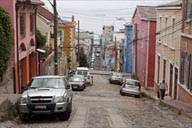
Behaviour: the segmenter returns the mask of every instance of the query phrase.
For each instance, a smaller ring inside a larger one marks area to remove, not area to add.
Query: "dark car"
[[[74,76],[69,78],[69,83],[72,87],[73,90],[84,90],[85,88],[85,80],[83,76],[84,75],[74,75]]]
[[[115,83],[118,84],[122,84],[123,82],[123,78],[122,73],[118,72],[112,72],[109,77],[109,83],[111,84]]]

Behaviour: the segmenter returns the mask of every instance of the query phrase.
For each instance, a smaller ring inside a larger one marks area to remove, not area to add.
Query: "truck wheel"
[[[67,121],[70,117],[72,109],[72,102],[69,104],[68,105],[66,111],[63,113],[61,113],[60,118],[60,120]]]

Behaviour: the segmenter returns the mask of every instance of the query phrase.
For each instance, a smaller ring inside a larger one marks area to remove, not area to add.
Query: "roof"
[[[45,3],[40,0],[18,0],[18,2],[24,3],[28,3],[36,5],[45,5],[43,4]]]
[[[138,5],[135,10],[133,17],[134,17],[137,11],[140,18],[141,19],[147,19],[145,20],[152,19],[156,19],[156,6],[142,6]]]
[[[182,4],[182,0],[178,0],[176,1],[165,4],[159,5],[156,7],[180,7]]]
[[[43,7],[39,6],[37,10],[38,15],[39,14],[50,21],[54,21],[54,14],[52,13],[48,10]]]

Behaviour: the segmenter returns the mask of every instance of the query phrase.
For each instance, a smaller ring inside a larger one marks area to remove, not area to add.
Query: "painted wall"
[[[142,19],[140,17],[138,13],[138,11],[137,9],[133,18],[133,48],[132,46],[133,53],[133,60],[132,64],[133,66],[132,70],[135,75],[135,50],[136,52],[135,46],[137,42],[137,76],[142,86],[148,87],[152,87],[155,85],[153,84],[154,78],[154,64],[151,63],[154,63],[155,54],[155,50],[154,45],[155,47],[155,42],[156,22],[152,20]],[[136,30],[137,32],[137,40],[136,37]],[[137,25],[137,31],[136,28],[136,23]]]
[[[123,46],[124,50],[123,49],[124,56],[123,71],[123,72],[130,73],[132,72],[132,44],[133,46],[132,41],[133,40],[132,37],[133,30],[132,29],[132,25],[126,25],[125,28],[125,38]]]
[[[38,59],[36,51],[35,32],[33,33],[30,32],[30,14],[33,13],[35,14],[35,8],[30,8],[31,5],[30,4],[25,8],[21,7],[24,5],[19,5],[19,8],[17,13],[16,10],[16,0],[11,0],[7,1],[1,0],[0,3],[1,6],[10,14],[10,18],[11,18],[14,35],[14,59],[15,79],[15,89],[16,87],[15,93],[20,93],[21,91],[20,89],[22,85],[27,85],[31,78],[32,77],[38,74],[38,66],[37,62]],[[25,14],[25,36],[20,36],[20,18],[21,13],[24,14]],[[18,19],[16,19],[16,12],[18,15]],[[17,31],[16,27],[18,25],[18,29]],[[18,24],[15,23],[18,21]],[[18,52],[19,54],[19,55],[17,54]],[[18,37],[17,35],[18,32]],[[17,48],[18,46],[18,50]]]

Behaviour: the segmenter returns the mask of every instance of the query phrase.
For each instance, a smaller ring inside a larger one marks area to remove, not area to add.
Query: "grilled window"
[[[192,0],[185,0],[185,7],[184,5],[185,9],[185,19],[187,20],[191,20],[192,18]]]
[[[184,84],[184,64],[185,56],[184,52],[181,52],[180,59],[180,83],[183,84]]]
[[[34,13],[31,13],[30,16],[30,32],[33,33],[34,33],[35,27],[35,17]]]
[[[25,36],[25,31],[26,25],[25,14],[23,13],[21,13],[19,19],[20,17],[20,34],[21,36]]]
[[[163,63],[163,68],[164,66],[163,73],[163,79],[165,80],[166,68],[166,60],[164,60]]]

